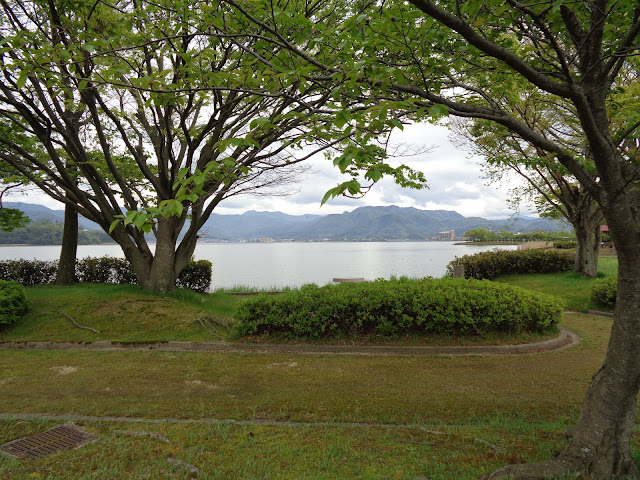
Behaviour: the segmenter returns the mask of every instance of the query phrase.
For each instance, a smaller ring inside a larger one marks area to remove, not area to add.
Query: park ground
[[[139,351],[98,352],[90,351],[0,350],[0,444],[37,433],[70,419],[100,438],[77,449],[29,461],[0,458],[0,479],[132,479],[191,478],[218,479],[473,479],[507,464],[549,459],[565,445],[567,429],[575,424],[588,383],[603,361],[612,319],[581,312],[593,308],[588,298],[589,280],[566,274],[515,276],[499,280],[561,295],[574,313],[564,313],[563,324],[581,336],[581,344],[565,350],[535,354],[499,356],[406,356],[214,353]],[[213,341],[223,336],[239,298],[222,293],[204,296],[179,293],[171,297],[148,296],[129,288],[97,287],[37,288],[28,291],[34,308],[24,322],[10,330],[0,331],[0,341],[50,340],[85,341],[105,340],[139,342],[174,340]],[[602,263],[602,275],[615,274],[615,260],[609,258]],[[77,328],[62,311],[82,325],[97,329],[101,334]],[[640,432],[635,432],[632,446],[639,459]],[[144,309],[146,317],[136,315]]]

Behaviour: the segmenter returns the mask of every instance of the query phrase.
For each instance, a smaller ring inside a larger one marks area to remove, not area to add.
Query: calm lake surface
[[[419,278],[428,276],[440,277],[445,274],[446,266],[454,257],[495,249],[515,250],[517,246],[501,246],[455,245],[451,242],[320,242],[316,243],[254,243],[198,244],[194,258],[210,260],[213,264],[212,289],[240,285],[264,288],[275,288],[285,286],[299,286],[307,283],[328,284],[335,277],[362,277],[368,280],[393,276],[405,276]],[[0,260],[19,259],[58,260],[61,246],[0,246]],[[78,258],[103,256],[124,257],[118,245],[91,245],[78,247]]]

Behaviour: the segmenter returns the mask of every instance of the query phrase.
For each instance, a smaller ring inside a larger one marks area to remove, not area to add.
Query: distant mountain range
[[[211,240],[226,241],[252,240],[261,238],[286,239],[306,241],[330,240],[339,241],[425,240],[435,238],[441,232],[454,230],[459,238],[467,231],[476,228],[487,228],[496,231],[503,229],[513,232],[529,232],[541,230],[554,232],[568,230],[567,225],[551,220],[534,217],[521,217],[516,220],[489,220],[478,217],[465,217],[453,211],[439,210],[424,210],[392,206],[384,207],[367,207],[358,208],[351,212],[321,216],[312,215],[292,216],[277,212],[262,212],[250,211],[240,215],[213,215],[202,230],[203,238]]]
[[[540,230],[553,232],[570,230],[564,223],[536,217],[521,217],[515,220],[490,220],[478,217],[465,217],[453,211],[441,210],[424,210],[392,206],[384,207],[372,207],[367,206],[358,208],[351,212],[323,216],[317,215],[290,215],[279,212],[263,212],[249,211],[240,215],[227,215],[213,214],[201,231],[202,241],[254,241],[262,239],[308,241],[344,241],[427,240],[438,236],[439,232],[454,230],[457,237],[463,236],[466,231],[478,228],[486,228],[495,231],[503,229],[512,232],[529,232]],[[34,204],[4,202],[3,205],[10,208],[19,208],[33,220],[48,219],[62,224],[65,212]],[[82,229],[93,230],[100,229],[96,224],[81,217],[79,224]]]

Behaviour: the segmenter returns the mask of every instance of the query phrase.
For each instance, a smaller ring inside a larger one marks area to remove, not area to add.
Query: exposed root
[[[572,473],[579,474],[585,473],[580,468],[576,468],[576,464],[569,462],[557,459],[546,462],[533,463],[510,465],[502,468],[486,476],[482,477],[482,480],[543,480],[562,477]]]
[[[178,459],[171,457],[167,458],[167,462],[173,466],[173,467],[178,468],[185,470],[189,473],[192,478],[197,476],[200,472],[199,468],[193,465]]]
[[[451,435],[450,433],[439,431],[427,429],[424,427],[418,427],[422,430],[429,434],[436,435]]]
[[[640,478],[638,466],[632,461],[613,466],[607,462],[601,463],[589,461],[586,457],[575,461],[565,460],[560,457],[553,460],[545,462],[510,465],[502,468],[489,475],[482,477],[482,480],[545,480],[557,478],[565,478],[569,475],[575,475],[577,479],[586,476],[595,480],[608,480],[614,478]]]
[[[81,325],[73,318],[69,315],[63,311],[56,305],[51,302],[46,301],[45,303],[49,304],[57,310],[59,314],[69,319],[77,328],[91,331],[98,334],[100,333],[99,331],[90,327],[85,326]]]
[[[482,444],[487,446],[491,448],[496,451],[503,451],[504,449],[483,439],[479,438],[474,438],[474,442]]]
[[[195,322],[193,323],[197,322],[204,328],[207,333],[220,339],[221,340],[225,340],[225,338],[219,334],[217,332],[215,328],[210,322],[209,320],[211,317],[206,316],[204,317],[200,317],[193,321]]]
[[[114,433],[133,436],[145,436],[161,441],[165,443],[170,443],[170,440],[162,434],[155,432],[140,431],[122,430],[114,430]]]

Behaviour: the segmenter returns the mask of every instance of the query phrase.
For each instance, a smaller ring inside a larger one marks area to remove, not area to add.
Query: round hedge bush
[[[616,303],[617,289],[617,277],[613,276],[609,276],[604,278],[595,280],[591,290],[591,297],[594,302],[605,307],[614,308]]]
[[[16,282],[12,281],[6,281],[0,280],[0,325],[10,325],[14,323],[27,312],[28,308],[27,300],[22,286]]]
[[[476,280],[427,278],[422,280],[412,279],[381,280],[365,283],[305,287],[276,296],[260,295],[241,303],[236,314],[235,333],[240,336],[271,334],[287,338],[321,338],[377,335],[387,337],[409,334],[417,334],[478,335],[493,332],[541,332],[560,321],[563,305],[557,298],[508,285]]]

